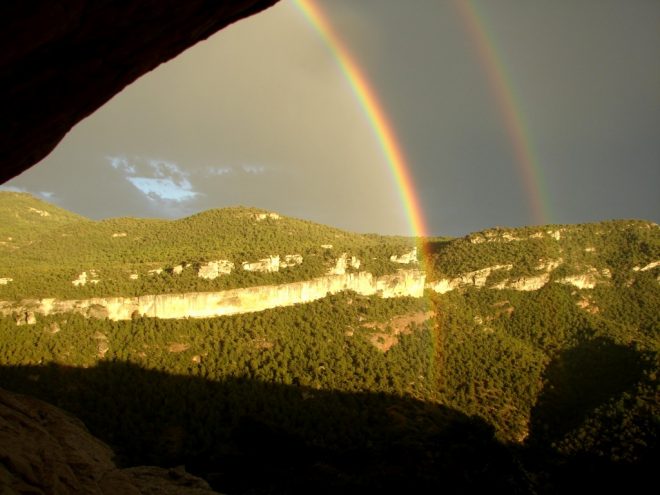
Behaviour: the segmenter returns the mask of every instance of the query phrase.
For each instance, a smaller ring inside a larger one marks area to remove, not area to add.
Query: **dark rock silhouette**
[[[0,126],[0,183],[17,175],[46,156],[75,124],[93,112],[134,80],[233,22],[256,13],[274,4],[278,0],[190,0],[185,2],[140,0],[129,2],[70,0],[63,2],[39,0],[28,2],[3,2],[0,8],[0,105],[4,111]]]
[[[0,389],[0,493],[115,494],[135,495],[156,493],[167,494],[201,495],[214,493],[205,481],[188,474],[182,468],[171,470],[150,466],[144,466],[123,470],[117,467],[113,461],[114,454],[108,446],[90,434],[80,420],[47,403]]]
[[[97,366],[85,369],[55,365],[0,368],[0,385],[21,390],[54,403],[81,418],[93,434],[113,446],[122,467],[151,464],[167,468],[183,465],[187,471],[204,478],[218,491],[228,493],[365,493],[398,491],[402,493],[461,493],[494,489],[515,493],[528,491],[525,479],[509,449],[495,440],[493,428],[482,421],[445,407],[409,398],[369,392],[343,392],[273,384],[237,377],[218,382],[198,377],[171,375],[122,362],[100,362]]]

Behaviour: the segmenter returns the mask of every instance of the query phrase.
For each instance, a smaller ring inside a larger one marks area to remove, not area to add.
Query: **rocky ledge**
[[[125,469],[118,468],[113,461],[114,454],[110,447],[91,435],[80,420],[49,404],[39,400],[0,389],[0,493],[7,494],[29,493],[34,494],[100,494],[149,495],[153,494],[210,495],[215,493],[204,480],[186,473],[184,468],[167,469],[150,466],[142,466]]]

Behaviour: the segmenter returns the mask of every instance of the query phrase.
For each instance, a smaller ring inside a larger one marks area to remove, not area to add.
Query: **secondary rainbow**
[[[404,154],[382,105],[379,100],[375,91],[342,41],[332,28],[321,8],[311,0],[294,0],[294,3],[326,43],[346,78],[367,118],[379,144],[389,168],[393,175],[413,236],[422,237],[428,235],[424,217]]]
[[[519,105],[514,96],[513,87],[505,69],[505,65],[499,56],[492,38],[488,32],[484,18],[478,11],[471,0],[455,0],[454,3],[467,33],[475,46],[480,63],[486,74],[490,87],[507,130],[526,193],[534,222],[538,224],[544,224],[549,223],[550,215],[549,203],[542,187],[543,180],[540,165],[533,148],[533,142],[526,128],[524,117]]]

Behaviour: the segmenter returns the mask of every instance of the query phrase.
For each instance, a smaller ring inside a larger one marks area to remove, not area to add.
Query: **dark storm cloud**
[[[95,218],[118,215],[180,216],[208,208],[239,204],[261,207],[354,230],[393,233],[409,232],[400,196],[368,124],[327,46],[286,0],[273,9],[231,27],[139,80],[76,128],[44,162],[11,182],[11,186],[48,194],[61,205]],[[547,200],[550,221],[567,223],[627,217],[659,220],[660,202],[656,187],[660,182],[660,60],[656,55],[660,40],[660,3],[656,1],[585,0],[578,2],[527,2],[503,0],[473,2],[492,40],[538,165],[537,181]],[[456,235],[496,225],[523,225],[532,221],[528,198],[506,127],[484,69],[452,1],[334,0],[319,2],[380,97],[406,155],[432,233]]]
[[[490,36],[515,99],[539,167],[539,186],[546,194],[551,222],[576,222],[618,218],[640,217],[658,221],[660,201],[656,185],[660,183],[660,58],[656,57],[660,40],[660,3],[653,1],[526,2],[503,0],[496,2],[472,1]],[[533,221],[523,183],[519,175],[510,140],[483,67],[452,2],[341,1],[323,1],[336,23],[346,23],[345,33],[385,102],[413,169],[418,191],[433,231],[461,233],[494,225],[520,225]],[[359,34],[352,31],[350,21],[359,12],[381,30],[378,44],[361,42]]]

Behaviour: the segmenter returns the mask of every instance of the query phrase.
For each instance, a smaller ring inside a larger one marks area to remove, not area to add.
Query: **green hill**
[[[7,241],[0,264],[0,277],[13,279],[12,283],[0,287],[0,300],[19,300],[24,298],[45,297],[73,298],[120,295],[136,295],[173,292],[213,291],[239,287],[274,284],[310,279],[324,274],[343,252],[360,259],[362,269],[378,274],[395,271],[399,265],[389,262],[389,256],[409,251],[415,244],[415,240],[401,237],[351,233],[304,220],[282,217],[260,209],[239,207],[208,211],[175,221],[151,219],[121,218],[93,221],[69,213],[23,194],[0,192],[0,204],[6,205],[0,212],[0,223],[9,236],[24,242]],[[240,269],[242,262],[253,262],[274,255],[302,255],[301,265],[271,273],[246,272]],[[228,260],[237,267],[230,276],[205,281],[197,276],[200,265],[213,260]],[[96,273],[99,283],[76,286],[71,284],[83,271]],[[50,213],[46,218],[32,212],[29,208]],[[172,269],[179,265],[186,268],[179,274],[173,274]]]
[[[616,220],[589,224],[569,225],[551,225],[536,227],[512,228],[497,228],[471,234],[463,238],[443,243],[432,243],[433,268],[429,278],[449,277],[495,265],[511,264],[512,268],[507,276],[523,276],[537,274],[544,270],[543,265],[551,261],[559,262],[558,270],[553,270],[553,279],[584,272],[585,268],[607,269],[618,282],[622,282],[631,275],[631,271],[635,266],[642,267],[660,259],[660,229],[657,224],[638,220]]]
[[[0,251],[3,255],[24,247],[47,233],[63,226],[81,222],[90,222],[85,218],[38,199],[27,193],[0,191]]]
[[[660,447],[660,229],[656,224],[632,219],[591,224],[492,229],[457,239],[424,239],[428,288],[425,297],[384,299],[343,292],[311,303],[219,318],[166,320],[138,317],[125,321],[87,319],[78,314],[39,315],[36,324],[19,326],[13,317],[0,318],[0,386],[38,396],[80,416],[93,433],[112,445],[125,465],[155,464],[168,467],[182,464],[226,493],[367,493],[371,492],[458,493],[491,490],[519,493],[570,493],[580,491],[636,491],[655,478]],[[79,219],[34,236],[31,243],[1,259],[0,274],[11,273],[16,280],[0,287],[0,300],[49,294],[60,297],[216,289],[287,281],[322,275],[343,251],[362,260],[359,270],[392,271],[402,266],[389,260],[415,247],[414,239],[348,233],[302,220],[274,217],[261,209],[231,208],[206,212],[177,221],[114,219],[97,222]],[[271,274],[238,270],[211,281],[197,277],[197,267],[209,260],[253,261],[274,254],[302,254],[304,262]],[[70,284],[82,270],[96,270],[101,281],[89,288]],[[161,274],[147,275],[147,269],[166,268]],[[171,268],[190,262],[177,276]]]

